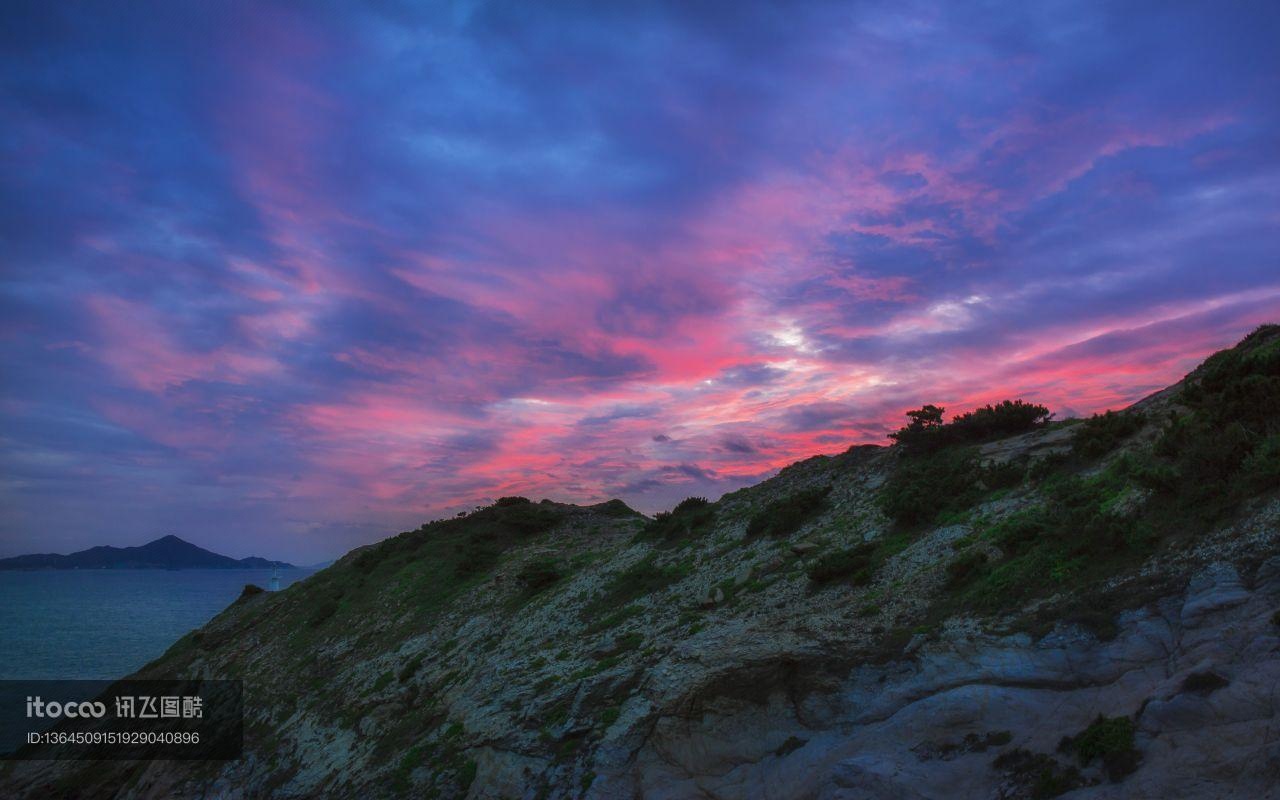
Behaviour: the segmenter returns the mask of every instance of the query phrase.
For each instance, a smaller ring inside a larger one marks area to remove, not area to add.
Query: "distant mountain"
[[[77,569],[239,569],[294,568],[292,564],[255,557],[235,559],[206,550],[171,534],[141,546],[120,548],[111,546],[99,546],[66,555],[52,554],[34,554],[0,559],[0,570]]]

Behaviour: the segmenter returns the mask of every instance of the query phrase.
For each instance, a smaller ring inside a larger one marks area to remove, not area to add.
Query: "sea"
[[[207,622],[236,599],[247,583],[268,588],[274,570],[196,570],[96,570],[0,571],[0,680],[112,680],[125,676],[159,656],[181,636]],[[314,569],[279,570],[281,589],[314,573]]]

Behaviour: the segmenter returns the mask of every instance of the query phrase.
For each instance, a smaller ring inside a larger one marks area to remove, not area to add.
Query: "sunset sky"
[[[506,3],[386,3],[6,3],[0,77],[0,555],[141,543],[169,532],[227,554],[314,561],[504,494],[590,503],[617,496],[647,513],[756,482],[801,457],[881,441],[906,409],[931,401],[957,412],[1009,396],[1042,402],[1066,417],[1124,405],[1170,382],[1262,322],[1280,320],[1280,3]]]

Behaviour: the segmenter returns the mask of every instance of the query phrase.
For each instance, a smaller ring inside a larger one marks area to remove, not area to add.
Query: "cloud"
[[[261,2],[235,10],[172,5],[102,9],[38,3],[13,10],[0,57],[1,238],[7,243],[0,292],[3,431],[0,539],[9,552],[73,548],[178,530],[218,550],[312,560],[506,493],[594,502],[615,494],[647,511],[750,484],[801,457],[882,439],[908,408],[935,401],[955,412],[1014,395],[1080,414],[1124,404],[1178,378],[1200,358],[1280,314],[1274,230],[1280,215],[1280,111],[1273,102],[1280,20],[1260,6],[1177,6],[1158,16],[1128,5],[1003,3],[960,9],[946,3],[777,4],[503,5],[385,9]]]

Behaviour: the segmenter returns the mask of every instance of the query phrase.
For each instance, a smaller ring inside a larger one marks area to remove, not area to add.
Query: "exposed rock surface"
[[[1280,628],[1271,620],[1280,604],[1280,559],[1272,558],[1259,568],[1253,589],[1247,589],[1233,567],[1213,564],[1195,576],[1189,591],[1123,614],[1118,635],[1106,643],[1066,626],[1036,642],[1025,634],[999,637],[949,629],[907,661],[858,666],[839,676],[823,673],[820,664],[742,683],[755,697],[703,697],[695,709],[660,715],[631,762],[599,779],[590,797],[692,798],[885,798],[1004,797],[1009,775],[993,767],[996,753],[1020,748],[1070,761],[1056,752],[1061,739],[1083,730],[1099,715],[1133,715],[1137,725],[1141,767],[1121,784],[1112,784],[1098,768],[1083,772],[1089,784],[1070,797],[1280,797]],[[1189,676],[1209,671],[1227,682],[1207,695],[1182,688]],[[995,732],[1011,732],[1002,747],[965,748],[965,738],[978,742]],[[781,748],[786,741],[803,743],[788,752]]]

